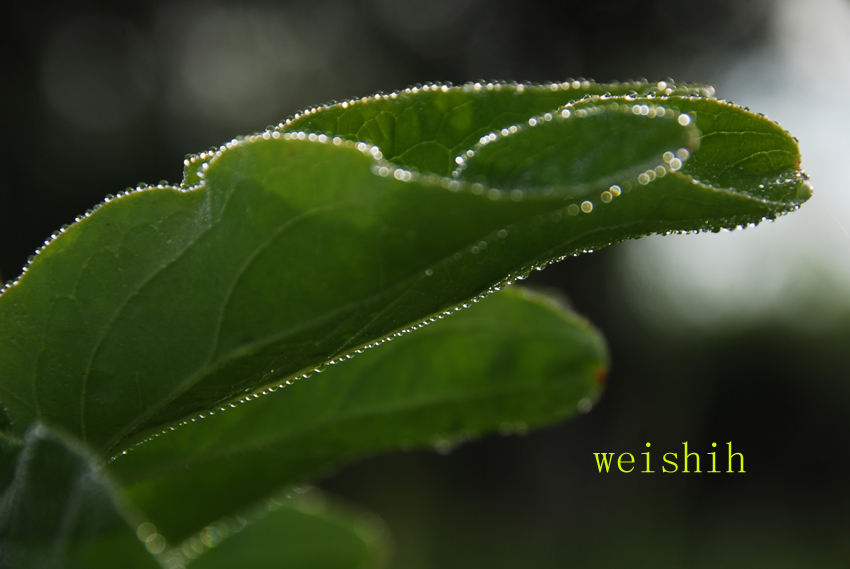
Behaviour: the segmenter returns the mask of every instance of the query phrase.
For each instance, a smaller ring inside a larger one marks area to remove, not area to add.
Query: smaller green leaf
[[[371,569],[383,566],[388,549],[382,524],[374,516],[346,508],[328,498],[319,490],[312,487],[290,491],[289,496],[270,500],[257,512],[247,516],[248,520],[229,520],[211,525],[198,536],[190,539],[172,552],[180,558],[168,557],[165,566],[176,569],[182,565],[177,559],[187,561],[190,569],[227,569],[238,568],[261,569]]]
[[[522,290],[506,289],[474,306],[392,342],[274,393],[173,430],[136,447],[109,465],[126,487],[126,497],[146,513],[170,542],[184,539],[212,520],[238,512],[283,486],[300,482],[352,458],[376,452],[431,445],[443,451],[471,437],[499,430],[523,429],[557,421],[576,412],[578,407],[588,409],[599,393],[608,362],[604,340],[589,324],[545,297]]]
[[[594,189],[608,190],[609,186],[637,178],[642,172],[664,165],[663,152],[683,148],[693,149],[699,145],[700,132],[689,121],[683,124],[678,121],[679,114],[661,107],[653,107],[653,118],[632,112],[630,105],[615,101],[593,101],[571,105],[530,119],[517,126],[481,138],[474,148],[457,159],[460,166],[454,173],[468,182],[477,182],[505,190],[530,189],[569,190],[575,197],[586,195]]]
[[[139,540],[133,530],[137,523],[129,523],[128,519],[139,519],[116,500],[115,492],[89,451],[70,439],[37,423],[26,435],[22,446],[4,445],[3,465],[15,465],[14,475],[0,498],[0,566],[18,569],[88,569],[120,567],[128,569],[157,568],[158,564]]]
[[[789,204],[798,207],[812,195],[812,188],[805,182],[807,178],[800,169],[801,159],[796,140],[778,124],[761,115],[751,113],[735,105],[710,99],[672,97],[668,103],[692,117],[701,134],[699,148],[684,165],[680,173],[706,186],[731,190],[775,205],[776,211],[787,211]]]

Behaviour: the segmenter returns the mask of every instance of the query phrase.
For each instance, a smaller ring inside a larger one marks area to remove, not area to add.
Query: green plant
[[[661,82],[609,84],[574,81],[541,85],[494,84],[430,85],[311,109],[272,129],[188,158],[182,185],[137,188],[105,202],[55,235],[0,297],[0,399],[4,405],[0,557],[15,566],[98,567],[120,557],[123,566],[210,567],[275,565],[337,567],[371,566],[381,561],[382,541],[343,509],[318,507],[308,490],[281,492],[356,456],[402,447],[433,445],[439,450],[480,434],[547,424],[592,406],[604,382],[608,359],[603,340],[589,325],[543,294],[504,287],[553,261],[646,234],[741,227],[794,210],[810,196],[795,141],[774,122],[713,98],[710,87]],[[267,535],[302,535],[280,544]]]

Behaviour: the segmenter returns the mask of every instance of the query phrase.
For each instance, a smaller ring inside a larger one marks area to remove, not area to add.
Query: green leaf
[[[19,281],[0,296],[0,395],[16,434],[37,420],[63,427],[104,453],[121,451],[152,433],[362,350],[555,259],[650,233],[734,227],[792,211],[810,195],[791,136],[762,117],[713,99],[668,96],[600,96],[569,103],[576,96],[558,84],[533,88],[529,98],[516,86],[424,90],[319,109],[285,128],[325,128],[378,142],[380,147],[306,132],[268,132],[229,143],[213,156],[199,156],[204,183],[190,192],[163,186],[118,197],[63,232],[39,253]],[[505,151],[518,159],[509,172],[498,168]],[[615,91],[621,86],[593,86],[596,90]]]
[[[612,98],[602,102],[577,103],[530,120],[526,123],[482,139],[471,150],[457,160],[458,167],[453,174],[470,182],[478,182],[496,188],[558,191],[585,197],[595,190],[608,190],[611,184],[636,180],[640,174],[660,166],[668,173],[668,165],[664,160],[663,149],[687,149],[690,153],[699,143],[699,132],[692,126],[687,128],[679,122],[677,113],[665,111],[664,115],[653,117],[651,128],[647,128],[650,119],[631,110],[633,106],[622,99]],[[665,108],[655,109],[656,114]]]
[[[230,519],[210,525],[199,535],[186,541],[167,558],[166,566],[176,569],[186,561],[191,569],[228,569],[236,567],[255,569],[276,569],[283,566],[289,569],[369,569],[383,566],[388,550],[382,525],[372,516],[343,507],[328,498],[316,488],[300,488],[290,492],[289,496],[270,500],[258,511],[238,520]]]
[[[164,434],[136,447],[110,464],[111,471],[123,482],[127,497],[151,518],[169,541],[184,539],[210,521],[237,512],[285,485],[298,483],[354,457],[388,450],[433,445],[440,451],[471,437],[499,429],[511,431],[551,423],[573,414],[580,405],[587,411],[598,396],[607,368],[607,354],[602,337],[587,323],[540,294],[509,288],[474,306],[393,341],[390,345],[366,353],[276,392]]]
[[[84,569],[114,567],[118,559],[122,568],[158,568],[158,564],[137,537],[134,530],[140,518],[117,500],[112,486],[90,452],[68,438],[42,425],[35,425],[19,444],[8,440],[3,444],[2,466],[14,465],[14,475],[5,486],[0,501],[0,566],[21,569]]]

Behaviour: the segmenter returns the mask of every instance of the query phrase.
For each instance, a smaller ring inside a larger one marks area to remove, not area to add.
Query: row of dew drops
[[[672,80],[653,83],[643,80],[598,84],[592,80],[580,79],[569,79],[563,82],[549,82],[542,84],[527,82],[523,83],[499,81],[484,81],[468,82],[458,87],[449,82],[436,82],[423,85],[417,84],[400,91],[394,91],[388,94],[381,92],[368,96],[346,100],[341,102],[331,101],[325,104],[306,109],[288,118],[277,125],[269,126],[266,130],[275,130],[286,131],[293,123],[316,114],[332,110],[346,110],[355,108],[360,105],[383,101],[404,100],[408,97],[429,93],[453,93],[462,92],[466,93],[502,91],[514,91],[522,95],[525,91],[550,92],[573,90],[587,91],[593,88],[619,90],[629,88],[627,95],[635,97],[676,96],[713,97],[715,89],[709,85],[678,83]],[[636,89],[640,89],[644,93],[639,93]],[[588,93],[582,97],[592,95]]]

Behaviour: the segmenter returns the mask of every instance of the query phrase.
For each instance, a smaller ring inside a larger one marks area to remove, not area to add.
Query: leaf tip
[[[601,388],[605,385],[607,378],[609,370],[607,366],[601,366],[596,368],[593,372],[593,377],[594,383],[596,387]]]

